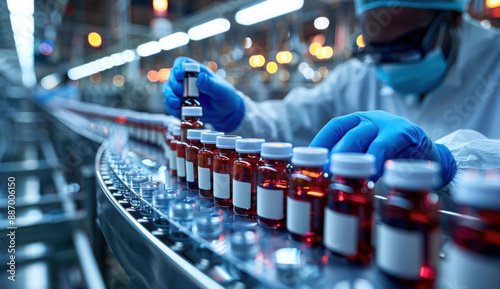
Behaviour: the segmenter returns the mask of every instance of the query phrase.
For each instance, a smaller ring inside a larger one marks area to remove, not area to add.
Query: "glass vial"
[[[325,217],[323,241],[325,246],[333,253],[343,257],[353,262],[368,265],[370,262],[373,254],[372,235],[374,216],[373,201],[373,183],[367,179],[376,174],[375,163],[375,158],[373,155],[358,153],[337,153],[331,155],[330,170],[333,175],[327,199],[327,206],[325,209]]]
[[[256,139],[249,138],[245,139],[240,139],[236,141],[236,151],[238,154],[238,159],[234,162],[233,169],[233,209],[236,214],[243,216],[248,216],[253,217],[257,215],[256,208],[258,171],[258,167],[262,165],[262,160],[260,155],[262,144],[266,141],[263,139]]]
[[[446,260],[442,263],[443,275],[443,283],[455,285],[462,288],[471,288],[494,289],[499,287],[500,281],[500,177],[498,170],[467,170],[461,179],[457,180],[457,184],[452,192],[452,196],[458,207],[457,210],[459,214],[452,218],[451,235],[452,241],[446,252]]]
[[[198,74],[200,73],[200,65],[197,63],[184,63],[183,65],[185,73],[183,83],[183,101],[181,107],[201,106],[198,100],[199,94],[197,83]],[[185,115],[180,114],[183,116]]]
[[[173,138],[170,142],[169,166],[169,172],[171,176],[177,176],[177,145],[180,141],[180,127],[176,126],[174,128],[173,126],[172,134]]]
[[[202,116],[202,107],[182,107],[182,111],[183,119],[180,125],[181,133],[180,142],[177,143],[177,153],[176,157],[177,167],[177,175],[179,183],[186,183],[186,171],[185,164],[187,141],[187,129],[202,129],[204,126],[202,122],[198,119]]]
[[[382,201],[381,212],[381,223],[376,226],[376,263],[379,269],[398,283],[411,288],[434,288],[434,283],[439,247],[440,231],[438,221],[439,197],[432,191],[438,184],[440,169],[439,164],[424,160],[389,160],[385,164],[384,180],[389,189],[386,200]]]
[[[324,211],[326,203],[326,197],[328,189],[328,180],[323,170],[323,165],[327,164],[328,150],[323,148],[298,147],[293,149],[293,154],[292,159],[293,169],[290,180],[290,185],[289,194],[287,200],[287,228],[291,238],[297,241],[305,242],[308,246],[320,241],[323,231],[323,225]]]
[[[169,223],[167,217],[169,213],[170,202],[176,199],[175,190],[168,188],[160,189],[153,192],[153,205],[156,209],[153,213],[153,223],[156,227],[163,228],[168,228]]]
[[[236,140],[241,139],[241,136],[228,135],[224,136],[218,136],[216,139],[216,145],[220,152],[214,157],[214,172],[213,176],[214,190],[214,198],[215,204],[221,207],[232,207],[232,190],[233,168],[234,161],[237,159],[237,153],[235,149],[236,145]]]
[[[140,194],[141,198],[140,205],[140,211],[143,216],[149,219],[153,217],[153,212],[151,206],[153,202],[153,192],[157,190],[162,189],[164,188],[164,184],[162,181],[154,180],[152,181],[144,182],[140,184]]]
[[[173,134],[173,130],[175,125],[169,123],[167,132],[163,134],[164,140],[164,144],[165,142],[164,148],[165,158],[167,162],[167,168],[171,167],[170,166],[170,156],[171,152],[170,145],[172,140],[174,139]]]
[[[130,197],[130,203],[134,208],[139,207],[140,207],[140,187],[142,183],[150,181],[150,177],[145,175],[137,175],[133,177],[132,176],[131,182],[132,192],[131,190]]]
[[[263,164],[259,167],[258,174],[257,201],[257,207],[258,223],[263,226],[270,228],[282,228],[286,227],[286,204],[289,188],[289,181],[291,170],[290,158],[292,157],[292,145],[288,143],[263,143],[261,155],[263,159]]]
[[[202,146],[200,140],[202,132],[208,132],[211,130],[197,129],[189,129],[187,133],[186,163],[186,174],[187,188],[192,191],[198,191],[198,153]]]
[[[199,151],[198,158],[198,180],[199,194],[201,198],[205,199],[209,199],[213,200],[214,197],[213,192],[212,180],[213,178],[213,163],[214,157],[219,153],[219,149],[216,146],[216,138],[225,134],[221,132],[202,132],[200,140],[204,147]]]

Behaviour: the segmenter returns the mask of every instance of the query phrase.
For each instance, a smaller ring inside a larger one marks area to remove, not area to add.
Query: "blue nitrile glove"
[[[457,169],[455,161],[451,153],[447,147],[441,144],[435,144],[430,140],[422,129],[404,118],[381,111],[372,111],[370,112],[359,112],[332,119],[314,138],[310,145],[314,147],[323,147],[331,150],[330,154],[340,152],[357,152],[373,154],[376,158],[377,175],[372,179],[376,181],[382,174],[385,161],[391,159],[403,158],[412,159],[423,159],[435,161],[441,164],[442,168],[441,178],[443,186],[449,183],[455,175]]]
[[[235,130],[242,121],[244,114],[244,101],[233,85],[214,73],[205,66],[200,64],[200,71],[197,82],[198,88],[200,93],[198,99],[203,109],[203,114],[202,121],[212,124],[217,131],[228,132]],[[165,84],[163,90],[165,96],[164,101],[165,106],[168,113],[176,117],[180,117],[180,106],[182,101],[184,73],[183,64],[185,62],[197,63],[196,61],[186,57],[178,57],[175,61],[169,79]]]

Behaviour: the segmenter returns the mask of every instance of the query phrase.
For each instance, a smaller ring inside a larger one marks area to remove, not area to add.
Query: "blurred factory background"
[[[281,98],[295,86],[311,86],[323,80],[334,67],[350,58],[352,48],[364,45],[363,39],[354,37],[356,24],[352,0],[289,0],[286,7],[263,7],[264,11],[244,11],[245,7],[256,2],[249,0],[29,0],[0,0],[0,161],[0,234],[0,259],[3,265],[9,261],[4,248],[8,247],[7,189],[8,177],[16,175],[17,275],[16,287],[9,287],[6,270],[0,271],[0,288],[112,288],[127,288],[128,280],[116,260],[112,257],[96,224],[94,156],[100,141],[77,134],[54,117],[40,110],[30,99],[44,100],[56,95],[111,107],[164,114],[162,86],[168,79],[174,59],[179,56],[189,56],[200,61],[255,100]],[[500,0],[476,0],[471,2],[469,13],[487,28],[500,27]]]

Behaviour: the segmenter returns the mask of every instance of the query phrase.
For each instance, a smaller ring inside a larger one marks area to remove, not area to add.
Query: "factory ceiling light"
[[[242,9],[236,13],[235,18],[236,22],[242,25],[251,25],[286,14],[297,10],[301,8],[304,4],[304,0],[268,0],[258,4]]]
[[[193,27],[187,31],[190,39],[195,41],[200,40],[228,31],[230,28],[230,22],[226,19],[222,18],[218,18]]]
[[[183,46],[189,43],[189,37],[186,33],[182,32],[177,32],[162,38],[159,41],[160,45],[163,50],[171,50],[181,46]]]

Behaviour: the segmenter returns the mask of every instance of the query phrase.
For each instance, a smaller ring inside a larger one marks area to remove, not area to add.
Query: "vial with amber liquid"
[[[183,66],[185,74],[184,73],[183,88],[183,99],[181,107],[185,107],[200,106],[200,104],[198,100],[199,94],[197,83],[197,79],[200,72],[200,65],[197,63],[184,63]],[[181,108],[181,116],[184,117],[183,113]]]
[[[223,136],[218,136],[216,139],[216,145],[220,152],[214,157],[214,171],[213,175],[214,193],[214,198],[215,204],[221,207],[226,207],[230,208],[233,206],[232,199],[232,190],[233,168],[234,161],[237,159],[238,155],[235,149],[237,140],[242,138],[240,136],[228,135]]]
[[[309,246],[321,241],[321,237],[323,232],[323,225],[324,211],[326,203],[326,198],[328,190],[328,179],[323,170],[323,165],[327,164],[328,150],[324,148],[299,147],[293,149],[292,163],[293,169],[290,179],[290,185],[289,194],[287,198],[287,228],[292,239],[297,241],[304,242]]]
[[[375,163],[375,157],[369,154],[355,153],[336,153],[331,155],[330,171],[333,175],[327,199],[327,206],[325,209],[325,217],[323,241],[325,246],[334,254],[345,258],[355,263],[366,265],[370,263],[373,254],[372,235],[374,218],[373,197],[373,183],[368,178],[376,174]]]
[[[198,190],[198,153],[202,146],[200,140],[202,132],[208,132],[211,130],[201,129],[189,129],[187,133],[186,163],[186,174],[187,188],[192,191]]]
[[[198,154],[198,178],[199,196],[204,199],[214,199],[213,190],[213,186],[212,182],[213,176],[213,167],[214,157],[220,152],[216,145],[216,138],[225,134],[221,132],[202,132],[200,141],[203,145]]]
[[[440,229],[438,222],[439,197],[432,190],[439,185],[440,164],[431,161],[421,160],[388,160],[385,164],[385,170],[383,179],[389,189],[387,195],[380,208],[381,221],[376,228],[376,254],[375,259],[378,268],[397,283],[407,287],[423,289],[434,288],[439,247]]]
[[[498,288],[500,284],[500,172],[496,170],[486,170],[468,169],[458,181],[451,195],[458,207],[456,215],[452,216],[451,233],[451,241],[446,249],[446,258],[441,267],[443,271],[442,278],[444,284],[450,284],[460,288],[470,288],[493,289]]]
[[[257,207],[258,223],[265,227],[275,229],[286,227],[286,205],[289,188],[289,181],[291,170],[290,160],[292,156],[292,145],[289,143],[278,143],[273,142],[262,144],[262,148],[261,155],[263,159],[263,164],[259,167],[258,172],[257,201]]]
[[[177,176],[177,145],[180,141],[180,139],[181,131],[179,126],[174,126],[172,130],[172,137],[174,137],[170,140],[170,144],[169,146],[170,148],[168,160],[169,162],[169,172],[171,176]]]
[[[240,139],[236,141],[236,151],[238,154],[238,158],[234,163],[233,167],[234,172],[233,177],[233,210],[237,215],[253,217],[257,215],[256,209],[257,189],[258,169],[262,162],[260,154],[262,144],[266,141],[263,139],[256,139],[249,138],[245,139]]]
[[[179,183],[186,183],[186,172],[185,163],[187,143],[187,129],[203,129],[204,127],[203,123],[199,120],[202,115],[202,107],[182,107],[182,115],[184,119],[182,120],[180,125],[181,131],[181,136],[180,141],[177,145],[177,153],[176,157],[177,165],[177,175]]]

